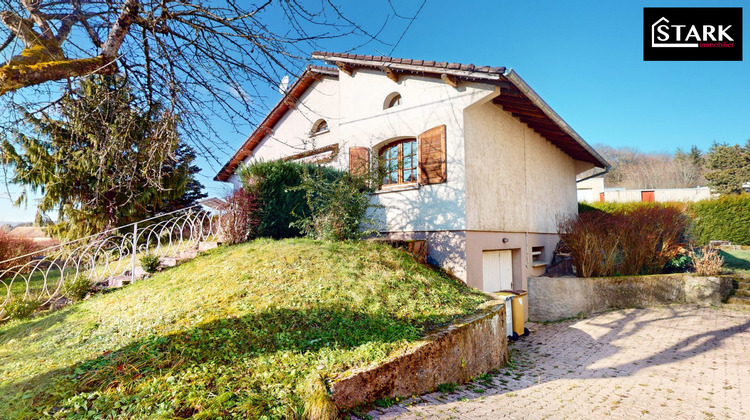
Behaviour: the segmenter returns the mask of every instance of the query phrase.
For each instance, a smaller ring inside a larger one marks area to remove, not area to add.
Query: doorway
[[[501,290],[508,290],[512,289],[513,277],[513,271],[512,250],[496,250],[494,251],[483,251],[482,256],[483,280],[483,291],[490,292],[495,292]]]

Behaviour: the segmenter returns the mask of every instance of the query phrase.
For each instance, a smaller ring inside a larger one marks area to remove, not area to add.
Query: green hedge
[[[299,221],[310,217],[312,213],[305,191],[301,187],[306,173],[311,173],[320,178],[321,182],[331,182],[341,176],[341,172],[329,167],[323,167],[315,164],[277,161],[264,162],[260,161],[242,167],[238,172],[244,188],[258,197],[259,205],[258,216],[259,222],[255,232],[255,237],[269,237],[277,239],[303,236],[304,232],[297,225]]]
[[[734,244],[745,245],[750,245],[750,194],[743,194],[739,195],[728,195],[715,199],[696,202],[689,205],[688,212],[692,219],[691,235],[698,244],[703,245],[707,244],[712,240],[723,240],[730,241]]]
[[[579,213],[583,213],[595,211],[603,211],[609,213],[620,211],[627,213],[637,208],[653,206],[671,206],[678,207],[690,217],[691,225],[687,233],[696,245],[706,245],[712,240],[724,240],[741,245],[750,245],[750,194],[743,194],[739,195],[726,195],[716,199],[710,199],[686,204],[678,202],[664,203],[653,203],[635,202],[615,203],[611,202],[599,203],[579,203]]]

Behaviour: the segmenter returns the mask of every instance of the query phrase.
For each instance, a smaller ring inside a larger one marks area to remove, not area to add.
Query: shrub
[[[334,169],[313,164],[278,161],[270,162],[254,162],[241,168],[238,173],[242,182],[243,188],[255,196],[258,204],[256,236],[260,237],[283,238],[297,237],[303,235],[298,225],[299,221],[310,217],[312,213],[304,190],[300,188],[305,174],[311,171],[317,171],[322,179],[334,179],[337,173]]]
[[[258,205],[256,196],[244,189],[236,189],[225,199],[227,204],[226,208],[221,220],[221,225],[224,242],[228,244],[236,244],[244,242],[250,239],[258,225]]]
[[[689,251],[689,255],[697,274],[704,276],[713,276],[721,274],[724,259],[719,255],[718,250],[706,247],[701,249],[693,250]]]
[[[730,241],[735,244],[750,245],[750,194],[743,194],[739,195],[727,195],[716,199],[704,200],[689,204],[688,213],[692,219],[692,225],[690,231],[691,236],[698,245],[707,245],[712,240],[723,240]]]
[[[370,234],[371,230],[365,229],[365,225],[373,223],[366,217],[371,206],[370,199],[371,189],[367,180],[342,171],[336,172],[327,171],[322,173],[320,167],[306,171],[303,175],[301,184],[299,188],[305,193],[307,204],[311,212],[310,216],[292,223],[308,236],[321,240],[340,240],[359,239]]]
[[[626,210],[620,209],[612,212],[594,211],[585,212],[558,223],[558,233],[571,252],[574,266],[578,275],[583,277],[621,275],[650,274],[661,273],[669,261],[678,254],[687,224],[687,219],[676,207],[665,205],[642,205]]]
[[[74,301],[78,301],[83,300],[86,296],[91,290],[91,283],[87,277],[83,276],[78,276],[72,281],[65,285],[66,289],[65,294],[66,297]]]
[[[36,297],[28,297],[30,298],[16,299],[11,299],[2,309],[3,313],[0,318],[20,319],[29,318],[38,310],[42,303]]]
[[[27,239],[17,238],[9,236],[7,232],[0,230],[0,277],[2,277],[5,271],[13,267],[25,264],[31,260],[32,256],[22,258],[7,262],[2,262],[22,255],[33,253],[41,248],[32,241]]]
[[[149,273],[155,273],[159,267],[160,261],[158,256],[149,252],[143,255],[140,260],[141,265],[144,270]]]

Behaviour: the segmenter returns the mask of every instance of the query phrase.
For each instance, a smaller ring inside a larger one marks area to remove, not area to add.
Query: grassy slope
[[[323,243],[304,240],[279,241],[261,241],[215,250],[190,262],[123,289],[33,320],[15,321],[0,327],[0,406],[9,418],[39,417],[45,413],[66,417],[182,417],[215,418],[222,415],[249,417],[301,417],[305,405],[324,380],[350,368],[367,365],[420,338],[426,330],[473,311],[485,300],[484,296],[417,263],[405,253],[374,243]]]
[[[750,250],[721,250],[720,253],[725,261],[725,268],[728,268],[732,272],[750,276]]]

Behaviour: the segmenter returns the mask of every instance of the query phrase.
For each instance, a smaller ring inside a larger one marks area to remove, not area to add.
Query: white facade
[[[382,147],[398,139],[413,138],[434,127],[445,125],[446,182],[427,185],[418,183],[376,192],[371,199],[383,208],[376,213],[382,233],[392,238],[427,239],[430,259],[474,287],[490,291],[498,282],[494,279],[483,279],[483,272],[503,272],[504,283],[512,270],[512,288],[525,288],[527,276],[542,274],[557,241],[556,218],[576,212],[576,174],[594,166],[590,163],[576,160],[492,101],[503,93],[497,85],[466,80],[454,86],[438,77],[402,72],[395,82],[379,69],[357,67],[349,72],[339,71],[338,77],[324,76],[312,84],[299,99],[297,105],[287,111],[244,161],[282,159],[302,152],[338,143],[339,152],[330,165],[343,169],[349,168],[349,148],[366,147],[374,157]],[[513,252],[498,254],[512,266],[483,271],[483,253],[502,250]],[[311,126],[321,118],[327,120],[329,131],[316,135],[310,135]],[[395,92],[401,95],[401,104],[384,110],[385,101]]]

